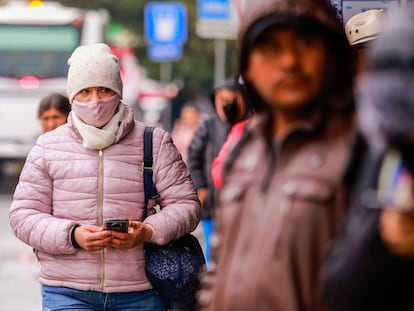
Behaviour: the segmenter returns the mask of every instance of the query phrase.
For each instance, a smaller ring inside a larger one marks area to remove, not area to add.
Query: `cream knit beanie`
[[[74,96],[81,90],[90,87],[106,87],[116,92],[122,99],[122,90],[123,86],[120,74],[120,69],[118,65],[118,58],[114,55],[113,55],[109,46],[103,43],[100,43],[77,47],[67,62],[69,66],[67,84],[67,92],[71,104]]]

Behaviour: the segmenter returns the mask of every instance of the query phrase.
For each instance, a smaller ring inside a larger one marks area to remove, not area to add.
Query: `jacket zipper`
[[[103,153],[100,149],[98,154],[99,160],[99,164],[98,185],[98,224],[99,226],[103,226]],[[101,290],[103,290],[104,284],[104,276],[105,278],[104,269],[104,250],[103,248],[100,252],[100,273],[101,277],[100,278],[100,282],[99,287],[100,285]]]
[[[291,211],[294,203],[294,195],[297,189],[295,184],[286,184],[282,190],[283,197],[281,199],[277,214],[278,224],[276,227],[277,232],[275,243],[274,255],[277,259],[280,255],[282,239],[282,230],[285,223],[286,219]],[[282,144],[275,141],[272,150],[270,163],[271,167],[268,172],[267,178],[267,182],[265,185],[266,192],[269,190],[270,184],[273,176],[277,170],[280,163]],[[279,161],[275,160],[279,158]]]

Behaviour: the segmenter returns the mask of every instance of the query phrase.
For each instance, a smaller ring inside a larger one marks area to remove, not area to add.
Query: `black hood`
[[[226,80],[222,83],[216,86],[213,90],[210,95],[210,99],[214,109],[215,111],[215,97],[214,95],[217,90],[224,89],[234,90],[235,91],[240,92],[243,97],[246,101],[248,108],[247,110],[250,110],[250,105],[249,103],[246,89],[243,83],[241,82],[239,77],[233,77]]]

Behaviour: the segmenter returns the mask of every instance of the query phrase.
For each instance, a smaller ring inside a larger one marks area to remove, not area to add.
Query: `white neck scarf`
[[[88,149],[99,150],[103,149],[109,146],[115,142],[117,132],[118,132],[120,122],[125,118],[124,114],[125,110],[125,106],[121,103],[118,111],[106,125],[100,129],[85,123],[79,118],[72,109],[71,113],[73,117],[73,121],[75,126],[78,130],[83,140],[83,146]]]

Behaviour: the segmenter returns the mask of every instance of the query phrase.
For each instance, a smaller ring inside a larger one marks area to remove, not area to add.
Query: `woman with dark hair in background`
[[[67,118],[71,110],[69,99],[65,96],[58,93],[53,93],[42,98],[39,104],[38,113],[38,117],[40,121],[43,131],[46,132],[50,131],[67,122]]]

